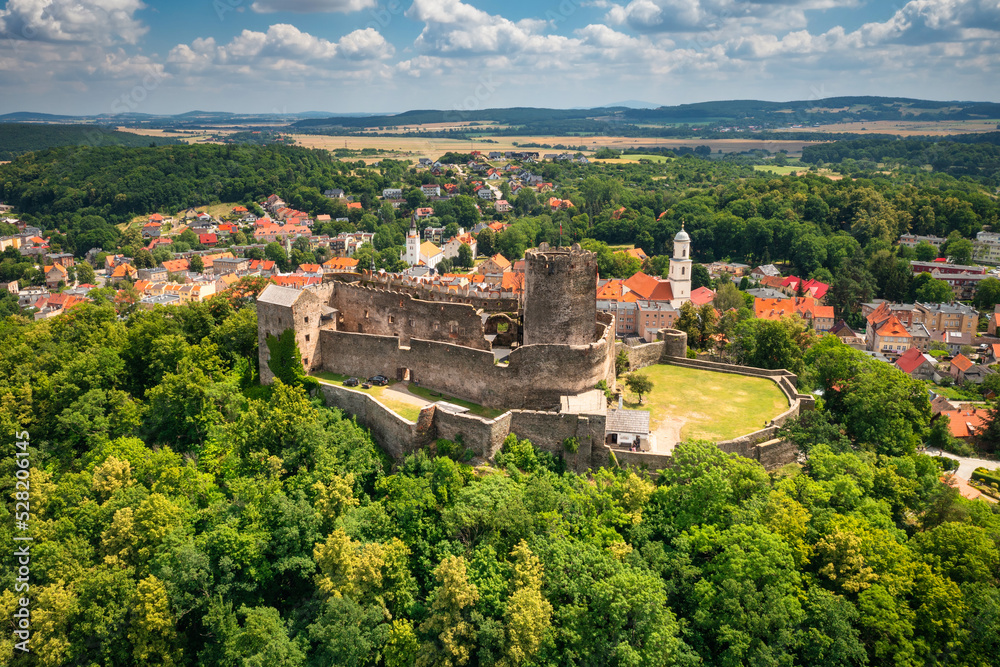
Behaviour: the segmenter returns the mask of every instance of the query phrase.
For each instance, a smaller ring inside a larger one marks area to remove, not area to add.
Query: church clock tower
[[[675,235],[673,247],[673,256],[670,261],[668,280],[671,286],[672,296],[672,304],[676,309],[690,300],[692,261],[690,255],[690,237],[684,229],[684,224],[682,221],[682,229]]]

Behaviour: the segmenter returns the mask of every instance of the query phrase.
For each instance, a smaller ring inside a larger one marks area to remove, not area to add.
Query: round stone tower
[[[525,255],[524,309],[523,320],[523,345],[543,344],[586,345],[594,342],[596,338],[597,259],[595,255],[575,244],[570,248],[554,249],[543,243],[537,248],[528,250]]]

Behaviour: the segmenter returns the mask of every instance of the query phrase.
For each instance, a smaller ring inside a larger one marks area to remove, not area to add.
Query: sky
[[[412,109],[465,110],[520,106],[568,108],[600,106],[630,100],[666,105],[726,99],[807,100],[846,95],[884,95],[940,100],[1000,101],[1000,0],[432,0],[7,0],[0,11],[0,113],[27,111],[67,114],[172,113],[201,110],[284,114],[311,111],[336,113],[397,112]]]

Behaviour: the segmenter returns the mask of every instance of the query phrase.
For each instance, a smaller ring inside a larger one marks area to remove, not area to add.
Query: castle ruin
[[[266,338],[293,328],[306,372],[322,370],[365,378],[379,374],[402,381],[418,381],[420,385],[492,408],[556,409],[562,396],[585,393],[602,380],[614,387],[614,317],[596,311],[597,268],[595,255],[575,245],[571,248],[551,248],[544,243],[526,253],[524,302],[518,312],[501,313],[474,304],[422,300],[409,293],[333,279],[314,290],[296,290],[270,285],[258,297],[258,328],[261,381],[272,381]],[[521,340],[496,333],[499,320],[506,320],[507,330],[519,332]],[[494,350],[500,344],[513,346],[500,362]]]

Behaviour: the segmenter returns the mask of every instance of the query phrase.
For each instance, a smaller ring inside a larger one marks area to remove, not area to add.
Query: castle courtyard
[[[669,453],[676,442],[691,439],[703,439],[715,442],[730,439],[756,431],[789,407],[789,402],[777,385],[769,379],[730,374],[670,365],[652,365],[639,370],[653,381],[654,387],[651,393],[643,396],[643,403],[639,404],[638,397],[625,389],[624,408],[648,410],[651,414],[651,430],[656,435],[657,453]]]

